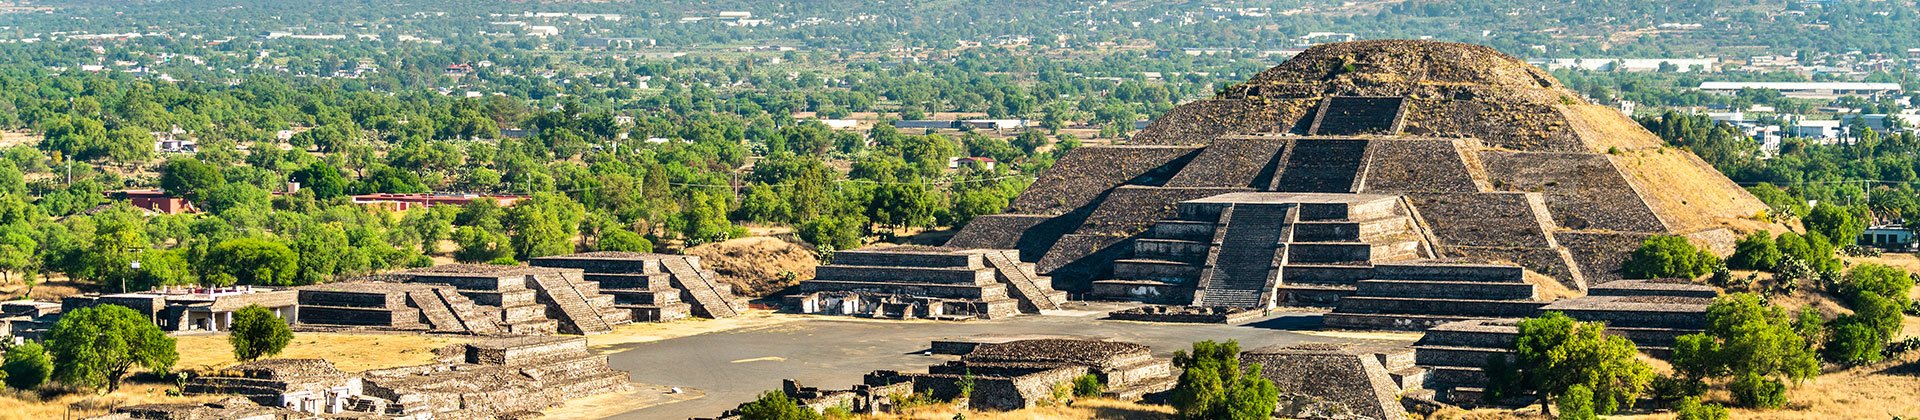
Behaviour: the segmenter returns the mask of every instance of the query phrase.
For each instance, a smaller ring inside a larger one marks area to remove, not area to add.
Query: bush
[[[1749,270],[1772,270],[1778,265],[1783,257],[1782,252],[1769,234],[1763,231],[1757,231],[1737,241],[1735,252],[1726,260],[1726,265],[1731,268]]]
[[[744,420],[818,420],[822,418],[820,414],[808,408],[799,405],[798,401],[789,397],[782,391],[767,391],[754,401],[741,406],[739,410],[740,418]]]
[[[1097,375],[1087,374],[1076,378],[1073,382],[1073,395],[1079,397],[1090,397],[1099,396],[1102,392],[1104,387]]]
[[[1582,388],[1589,395],[1583,398],[1594,413],[1610,414],[1625,404],[1630,404],[1647,391],[1653,377],[1651,367],[1639,359],[1636,345],[1624,338],[1604,334],[1604,324],[1577,321],[1559,312],[1549,312],[1541,316],[1521,321],[1518,326],[1519,334],[1514,343],[1514,360],[1508,368],[1504,362],[1489,364],[1488,396],[1494,398],[1532,392],[1545,411],[1556,398],[1563,398],[1575,386]]]
[[[1658,235],[1649,238],[1629,256],[1623,265],[1624,275],[1628,278],[1648,279],[1655,278],[1698,278],[1711,272],[1719,263],[1719,259],[1707,251],[1696,247],[1684,237],[1669,235]]]
[[[1708,384],[1701,380],[1672,376],[1663,375],[1655,377],[1651,385],[1652,395],[1655,400],[1667,404],[1673,404],[1687,399],[1701,396],[1706,393]]]
[[[1870,293],[1892,300],[1902,306],[1909,302],[1908,294],[1915,284],[1914,279],[1904,270],[1880,264],[1867,263],[1858,265],[1846,273],[1840,291],[1843,296],[1856,297],[1864,293]]]
[[[4,372],[4,379],[6,386],[22,390],[29,390],[36,389],[50,378],[53,370],[53,363],[50,355],[40,344],[29,342],[6,350],[3,364],[0,364],[0,372]]]
[[[1556,404],[1559,411],[1557,418],[1561,420],[1597,420],[1599,416],[1595,415],[1592,391],[1583,385],[1573,385],[1559,398]]]
[[[1757,374],[1750,373],[1742,376],[1729,384],[1729,390],[1736,402],[1743,406],[1759,408],[1778,408],[1784,406],[1787,400],[1785,384],[1778,380],[1764,377]]]
[[[1730,416],[1725,408],[1717,404],[1702,404],[1698,398],[1688,398],[1681,401],[1676,409],[1677,415],[1675,420],[1729,420]]]
[[[1850,366],[1859,366],[1875,363],[1882,360],[1882,353],[1885,345],[1883,339],[1873,327],[1852,317],[1845,317],[1836,321],[1823,351],[1825,358],[1834,363]]]
[[[1278,389],[1273,383],[1260,375],[1260,367],[1256,365],[1242,367],[1238,361],[1239,347],[1236,341],[1221,343],[1202,341],[1193,344],[1192,352],[1180,351],[1175,353],[1174,364],[1183,370],[1172,393],[1172,404],[1182,419],[1268,419],[1278,403]]]

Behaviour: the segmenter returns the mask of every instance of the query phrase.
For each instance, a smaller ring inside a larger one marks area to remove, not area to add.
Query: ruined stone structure
[[[555,322],[559,332],[575,334],[608,333],[614,326],[632,323],[633,311],[615,308],[615,297],[599,293],[598,283],[586,281],[581,270],[559,268],[462,264],[450,264],[385,274],[380,277],[413,284],[439,284],[453,286],[458,293],[478,304],[501,309],[504,332],[512,334],[544,333],[547,322]]]
[[[1497,313],[1429,313],[1465,298],[1465,292],[1428,293],[1460,283],[1493,301],[1526,301],[1536,294],[1504,273],[1403,277],[1409,267],[1422,265],[1513,266],[1576,290],[1618,279],[1618,263],[1647,236],[1678,233],[1726,253],[1740,232],[1777,227],[1750,218],[1766,207],[1689,152],[1672,148],[1615,110],[1585,102],[1542,71],[1487,47],[1427,41],[1364,41],[1320,45],[1217,96],[1177,107],[1121,145],[1076,148],[1043,174],[1001,214],[977,218],[946,244],[955,248],[1014,249],[1063,290],[1176,304],[1215,306],[1305,305],[1342,307],[1343,314],[1441,315],[1437,318],[1349,316],[1350,327],[1426,325],[1447,320],[1530,312],[1526,304],[1491,302]],[[1370,303],[1341,303],[1348,295],[1373,298]]]
[[[863,383],[847,390],[824,391],[817,388],[801,387],[789,380],[782,385],[787,395],[816,410],[842,405],[854,408],[856,413],[889,412],[892,402],[887,398],[923,394],[941,400],[951,400],[959,396],[959,383],[969,378],[974,382],[967,401],[969,409],[1002,411],[1028,408],[1054,398],[1056,387],[1067,386],[1078,377],[1092,374],[1105,384],[1105,397],[1129,400],[1171,389],[1176,383],[1171,359],[1153,357],[1148,347],[1130,343],[1071,339],[1029,339],[994,343],[936,342],[935,348],[964,349],[968,352],[958,360],[928,367],[927,374],[882,370],[865,375]],[[732,410],[716,418],[725,419],[738,418],[738,410]]]
[[[555,406],[570,399],[629,389],[628,373],[608,369],[606,356],[591,353],[583,337],[518,337],[489,339],[437,351],[443,361],[425,365],[368,371],[360,374],[344,374],[324,360],[295,359],[267,360],[234,366],[211,375],[192,378],[182,388],[188,395],[233,394],[250,399],[253,407],[269,407],[273,418],[397,418],[420,419],[445,418],[512,418]],[[189,405],[174,405],[170,412],[206,411]],[[208,418],[204,417],[134,417],[139,418]]]
[[[584,270],[584,280],[597,283],[600,292],[614,297],[614,307],[631,311],[635,321],[664,322],[696,315],[709,318],[733,317],[746,309],[746,304],[734,295],[730,284],[716,280],[714,273],[702,268],[699,257],[692,256],[626,252],[589,252],[583,253],[533,258],[529,263],[533,266]]]
[[[116,408],[112,414],[87,418],[90,420],[278,420],[293,418],[288,411],[257,404],[243,398],[231,398],[208,403],[154,404],[135,405]]]
[[[1239,358],[1243,365],[1258,363],[1261,367],[1261,376],[1272,381],[1282,389],[1281,403],[1276,408],[1275,416],[1282,418],[1341,418],[1386,420],[1407,418],[1407,414],[1398,400],[1401,391],[1422,387],[1426,369],[1415,366],[1413,350],[1406,348],[1367,348],[1322,344],[1303,344],[1299,345],[1269,347],[1242,352]]]
[[[1176,323],[1236,324],[1260,318],[1265,315],[1264,311],[1250,308],[1189,306],[1185,305],[1168,306],[1160,305],[1147,305],[1108,312],[1109,319],[1134,321]]]
[[[36,340],[40,339],[57,321],[62,309],[61,303],[23,300],[0,302],[0,335]]]
[[[1678,280],[1633,280],[1613,282],[1591,288],[1589,296],[1559,301],[1542,307],[1533,316],[1546,312],[1559,312],[1581,321],[1607,323],[1607,334],[1624,337],[1634,342],[1643,353],[1660,358],[1671,356],[1671,347],[1677,337],[1703,331],[1706,323],[1706,309],[1718,292],[1714,288]],[[1464,320],[1431,327],[1415,345],[1417,364],[1429,369],[1426,386],[1436,391],[1441,400],[1457,404],[1471,404],[1478,401],[1487,380],[1484,368],[1495,357],[1511,358],[1520,320],[1516,318]]]
[[[1067,299],[1064,293],[1053,290],[1050,278],[1036,275],[1031,264],[1021,263],[1018,251],[995,249],[962,249],[931,247],[904,246],[836,252],[833,264],[818,267],[815,279],[804,281],[797,287],[798,293],[785,297],[785,305],[799,312],[896,318],[965,319],[989,319],[1058,308]]]
[[[112,294],[87,294],[63,297],[60,304],[63,312],[100,304],[111,304],[129,308],[149,317],[157,326],[167,331],[224,331],[231,327],[233,312],[250,305],[257,305],[267,308],[283,319],[295,319],[296,291],[246,286],[209,288],[201,287],[175,287],[169,286],[149,291]]]
[[[305,329],[366,329],[420,331],[482,335],[505,334],[542,334],[555,332],[557,325],[534,306],[532,310],[504,311],[498,306],[477,305],[452,286],[420,283],[394,283],[378,281],[350,281],[301,287],[297,289],[299,309],[296,326]]]

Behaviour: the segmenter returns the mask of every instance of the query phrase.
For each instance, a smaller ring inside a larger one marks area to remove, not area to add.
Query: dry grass
[[[341,370],[351,372],[426,364],[434,362],[433,349],[469,341],[470,337],[405,333],[338,333],[296,332],[288,347],[275,358],[317,358],[332,361]],[[177,336],[180,359],[175,367],[185,370],[214,370],[235,364],[228,338],[226,334],[198,334]]]
[[[1725,227],[1741,232],[1760,230],[1783,231],[1785,227],[1754,219],[1755,215],[1763,214],[1768,208],[1729,179],[1689,152],[1676,149],[1646,149],[1622,152],[1608,157],[1670,229],[1677,232],[1689,233]]]
[[[166,391],[173,388],[171,384],[126,383],[116,392],[104,395],[87,392],[73,392],[49,391],[46,395],[8,390],[0,393],[0,420],[21,420],[76,419],[106,414],[116,407],[143,404],[201,402],[219,400],[219,396],[180,397],[166,395]]]
[[[685,254],[701,257],[703,267],[720,274],[719,279],[732,285],[736,294],[749,297],[761,297],[792,285],[788,280],[804,280],[813,278],[818,259],[813,252],[805,247],[772,237],[757,236],[701,245],[685,250]],[[783,273],[791,273],[791,277],[783,277]]]
[[[35,300],[52,301],[58,301],[63,297],[81,294],[88,290],[92,290],[92,286],[87,286],[83,290],[82,285],[62,278],[45,279],[31,289],[29,297]],[[13,279],[0,286],[0,299],[13,300],[29,293],[26,286],[15,275]]]
[[[955,418],[955,414],[964,413],[969,420],[1070,420],[1097,419],[1174,419],[1174,410],[1170,406],[1150,405],[1106,399],[1080,399],[1067,406],[1038,407],[1014,411],[990,412],[960,411],[948,403],[912,409],[900,414],[865,417],[871,419],[947,420]]]

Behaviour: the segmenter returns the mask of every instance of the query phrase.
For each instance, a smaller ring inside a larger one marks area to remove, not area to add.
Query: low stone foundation
[[[1234,324],[1260,318],[1266,312],[1252,308],[1187,306],[1167,306],[1151,305],[1109,312],[1109,319],[1150,322],[1179,323]]]

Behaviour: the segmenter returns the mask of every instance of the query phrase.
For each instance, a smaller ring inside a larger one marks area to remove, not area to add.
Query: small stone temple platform
[[[1066,294],[1052,289],[1050,279],[1034,274],[1032,265],[1019,262],[1018,250],[961,249],[913,246],[846,250],[835,254],[833,264],[818,266],[815,279],[804,281],[797,287],[798,293],[785,297],[785,305],[796,312],[893,318],[970,319],[991,319],[1055,309],[1066,300]]]
[[[746,309],[744,301],[734,295],[731,285],[717,280],[717,274],[703,268],[698,256],[627,252],[609,252],[603,251],[533,258],[529,263],[534,266],[583,270],[585,281],[597,283],[601,293],[614,296],[614,307],[632,311],[634,320],[645,322],[666,322],[694,315],[710,318],[723,318],[737,315]]]

